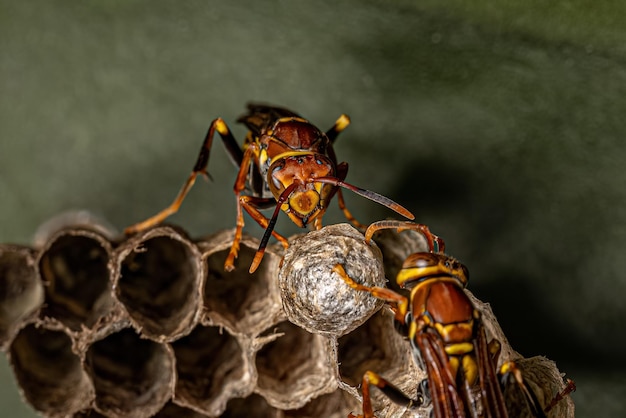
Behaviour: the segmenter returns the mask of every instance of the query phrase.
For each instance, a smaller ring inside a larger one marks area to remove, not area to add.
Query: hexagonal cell
[[[204,418],[208,417],[208,416],[187,408],[177,405],[170,400],[153,418]]]
[[[30,248],[12,245],[0,245],[0,347],[4,347],[10,340],[19,327],[20,323],[42,306],[44,299],[44,289],[38,277],[34,264],[33,252]]]
[[[343,418],[347,417],[349,413],[359,411],[360,405],[357,400],[342,390],[339,389],[331,393],[323,395],[313,399],[301,408],[283,411],[284,418],[317,418],[321,417],[330,418]]]
[[[388,308],[383,308],[359,328],[338,340],[338,356],[339,372],[342,380],[351,386],[356,387],[361,384],[364,373],[369,370],[379,374],[410,397],[416,398],[418,385],[427,375],[415,365],[409,341],[396,331],[393,322],[393,315]],[[393,404],[388,397],[374,387],[370,391],[375,410],[379,412],[380,416],[386,416],[385,413],[394,414],[400,414],[406,409],[402,406]],[[428,416],[427,411],[422,411],[423,416]],[[360,414],[361,407],[357,409]]]
[[[85,357],[85,367],[93,381],[96,393],[95,410],[109,417],[148,417],[158,412],[172,396],[175,376],[173,354],[169,347],[139,337],[132,328],[126,328],[92,344],[87,351]]]
[[[244,396],[251,392],[253,388],[252,374],[249,363],[239,343],[234,337],[221,327],[213,327],[197,326],[189,335],[171,343],[176,359],[177,378],[175,392],[175,399],[178,404],[192,408],[212,416],[218,415],[225,409],[228,399],[238,396]]]
[[[312,334],[288,322],[284,321],[264,332],[259,338],[275,336],[274,340],[269,342],[256,353],[256,366],[258,373],[257,392],[266,398],[271,405],[283,409],[295,409],[300,408],[313,398],[336,389],[337,383],[335,375],[336,367],[336,360],[334,349],[334,341],[316,334]]]
[[[61,231],[55,235],[51,239],[43,249],[38,260],[38,268],[45,287],[45,306],[39,315],[43,318],[56,318],[75,332],[84,327],[90,328],[109,310],[113,302],[110,292],[111,283],[108,267],[111,251],[110,243],[100,235],[95,233],[90,230],[77,228]]]
[[[203,294],[206,315],[213,324],[222,324],[236,331],[254,336],[283,316],[277,283],[278,265],[281,259],[272,248],[268,248],[260,266],[253,274],[247,273],[258,246],[258,241],[246,236],[242,238],[236,269],[231,272],[226,272],[223,266],[232,242],[233,233],[230,229],[205,240],[209,247],[204,254],[207,260],[208,272]]]
[[[530,358],[526,358],[520,359],[515,362],[519,370],[521,370],[524,380],[529,385],[539,402],[544,408],[548,406],[557,394],[565,388],[565,383],[561,374],[556,366],[555,362],[542,356],[537,356]],[[523,416],[534,417],[528,406],[526,401],[512,375],[508,380],[504,391],[505,399],[509,416]],[[553,417],[573,417],[575,413],[575,407],[573,399],[569,396],[566,396],[557,402],[546,416]],[[517,392],[517,396],[513,395]]]
[[[92,401],[94,394],[93,386],[88,376],[82,369],[80,359],[72,350],[72,342],[69,336],[63,331],[46,329],[31,323],[27,325],[19,331],[9,348],[9,360],[14,373],[25,398],[34,408],[47,416],[56,417],[70,415],[84,408]]]
[[[187,333],[198,320],[200,304],[200,289],[204,274],[200,253],[194,245],[177,231],[169,227],[159,227],[134,237],[121,246],[119,252],[119,275],[115,280],[114,288],[116,297],[124,306],[130,317],[133,324],[143,335],[160,342],[171,341]]]
[[[220,417],[223,418],[240,418],[244,417],[249,418],[282,418],[283,416],[282,411],[271,406],[267,402],[263,397],[257,394],[253,394],[244,398],[235,398],[230,400],[226,409]]]

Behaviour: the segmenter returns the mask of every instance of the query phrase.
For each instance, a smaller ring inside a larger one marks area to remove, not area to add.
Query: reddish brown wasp
[[[386,228],[413,229],[420,231],[428,241],[430,252],[415,253],[407,257],[397,277],[397,284],[411,291],[408,298],[390,289],[360,285],[349,277],[340,264],[333,269],[354,289],[368,292],[390,304],[398,326],[408,336],[416,359],[428,377],[420,386],[417,399],[411,399],[379,375],[368,370],[362,379],[363,414],[357,417],[374,418],[370,395],[370,385],[375,385],[394,402],[411,408],[423,406],[432,401],[433,413],[436,418],[460,417],[508,417],[501,385],[512,376],[522,392],[533,414],[538,417],[545,417],[545,413],[560,399],[575,388],[571,380],[563,392],[559,393],[545,410],[539,407],[539,403],[531,388],[523,379],[520,371],[513,362],[506,362],[499,371],[496,366],[501,344],[495,340],[488,343],[480,312],[476,309],[464,291],[469,275],[467,268],[455,259],[444,254],[444,241],[432,234],[425,225],[394,221],[383,221],[372,224],[367,230],[365,236],[368,243],[375,231]]]
[[[194,168],[172,204],[154,216],[125,230],[127,234],[143,230],[159,223],[177,211],[185,197],[195,182],[197,175],[208,177],[207,167],[213,138],[216,131],[221,137],[228,153],[239,169],[234,189],[237,200],[237,216],[235,237],[224,266],[227,271],[233,271],[244,224],[243,209],[266,231],[250,268],[250,272],[254,272],[260,263],[271,234],[287,248],[288,243],[286,238],[273,230],[280,210],[284,211],[297,226],[304,227],[312,223],[315,228],[321,229],[321,220],[333,196],[337,194],[339,205],[348,220],[358,227],[358,223],[347,209],[340,188],[345,188],[385,206],[411,220],[415,217],[408,210],[391,200],[374,192],[362,189],[344,182],[348,172],[348,163],[338,163],[333,147],[334,140],[351,122],[346,115],[341,115],[330,129],[324,133],[308,121],[292,111],[277,107],[258,104],[249,104],[247,113],[237,120],[250,129],[241,149],[225,122],[220,118],[215,119],[210,125]],[[264,216],[259,210],[275,207],[271,220]]]

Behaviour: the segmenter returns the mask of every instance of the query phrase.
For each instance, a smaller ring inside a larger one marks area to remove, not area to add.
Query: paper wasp
[[[496,365],[501,345],[495,339],[488,343],[480,312],[474,306],[464,290],[469,278],[469,272],[465,266],[453,258],[444,254],[445,245],[442,239],[432,234],[426,225],[395,221],[381,221],[370,225],[365,234],[368,243],[376,231],[389,228],[418,230],[426,237],[430,251],[411,254],[406,258],[396,280],[400,287],[410,290],[410,296],[406,297],[388,288],[369,287],[358,284],[348,276],[341,265],[336,265],[334,269],[348,285],[357,290],[365,291],[389,303],[393,311],[397,329],[404,333],[410,341],[416,361],[427,374],[427,379],[420,384],[417,399],[412,399],[373,371],[367,371],[362,380],[363,414],[357,417],[374,418],[370,394],[370,385],[376,386],[395,403],[412,408],[418,408],[432,402],[433,414],[435,418],[464,417],[509,417],[504,399],[503,386],[512,376],[522,392],[533,415],[541,417],[561,399],[576,388],[571,380],[567,386],[545,409],[541,408],[535,395],[514,362],[506,362],[499,370]]]
[[[284,211],[298,227],[305,227],[311,223],[316,229],[321,229],[321,220],[333,196],[337,194],[339,206],[348,220],[357,226],[361,226],[347,209],[340,188],[345,188],[387,207],[409,219],[415,219],[411,212],[390,199],[371,191],[362,189],[344,182],[348,172],[348,164],[344,162],[338,163],[333,147],[336,137],[351,123],[347,115],[341,115],[330,129],[324,133],[304,118],[287,109],[261,104],[248,104],[248,112],[237,120],[249,129],[242,148],[237,143],[226,123],[220,118],[215,119],[210,125],[194,168],[172,204],[154,216],[126,229],[127,234],[141,231],[161,222],[177,211],[199,174],[208,177],[207,169],[213,137],[216,131],[220,136],[230,157],[239,168],[234,188],[237,201],[237,215],[235,236],[224,266],[227,271],[233,271],[244,224],[243,209],[266,231],[250,268],[250,272],[254,272],[260,263],[271,233],[286,248],[288,243],[286,238],[273,230],[280,210]],[[272,217],[268,219],[259,210],[275,207]]]

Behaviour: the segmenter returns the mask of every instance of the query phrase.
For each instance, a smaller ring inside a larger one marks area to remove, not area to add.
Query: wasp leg
[[[160,223],[173,214],[177,212],[187,194],[194,184],[198,175],[202,175],[208,178],[209,176],[207,168],[210,155],[210,151],[215,131],[220,135],[227,150],[233,161],[240,164],[243,158],[243,153],[237,144],[227,125],[221,118],[217,118],[211,123],[204,140],[196,162],[190,175],[174,200],[170,205],[155,215],[143,221],[133,225],[125,229],[125,234],[131,234],[142,231]]]
[[[357,283],[351,278],[350,278],[341,264],[337,264],[332,270],[339,275],[350,287],[356,290],[365,291],[377,298],[392,304],[392,309],[394,312],[394,319],[402,324],[405,324],[405,320],[408,309],[409,299],[406,297],[387,288],[377,287],[368,287]]]
[[[331,143],[334,143],[338,135],[349,126],[350,122],[350,118],[346,115],[342,114],[336,121],[334,125],[326,133],[327,137],[330,139]]]
[[[257,207],[266,208],[269,204],[274,202],[274,199],[268,198],[262,198],[251,196],[241,195],[246,186],[246,182],[253,156],[258,152],[258,146],[254,143],[250,143],[246,149],[241,160],[239,171],[233,189],[236,196],[237,208],[236,206],[237,213],[235,234],[231,248],[225,262],[224,267],[225,271],[230,271],[234,270],[234,261],[237,257],[240,248],[239,244],[241,240],[244,223],[243,213],[242,208],[248,212],[259,225],[266,228],[269,222],[266,217],[258,211]],[[280,241],[287,247],[287,240],[282,236],[272,231],[272,235]]]
[[[536,395],[528,383],[524,380],[522,372],[517,366],[515,362],[510,361],[504,363],[500,368],[500,374],[503,380],[507,379],[508,376],[512,376],[523,394],[534,416],[538,418],[546,418],[544,411],[541,407]]]
[[[363,399],[362,406],[362,410],[363,414],[356,416],[350,413],[350,417],[359,418],[373,418],[374,416],[371,400],[369,386],[373,385],[379,388],[390,400],[396,404],[405,406],[408,408],[417,408],[424,404],[424,400],[421,396],[416,399],[412,399],[406,395],[396,387],[379,375],[371,371],[366,371],[362,380],[362,395]]]
[[[365,239],[366,243],[369,243],[376,232],[386,229],[395,229],[399,232],[407,230],[414,230],[420,232],[426,238],[430,251],[433,252],[443,253],[445,250],[445,244],[444,240],[436,235],[431,233],[429,228],[427,225],[404,221],[390,220],[383,220],[372,223],[367,229],[365,233]]]
[[[545,409],[544,407],[544,412],[547,413],[552,409],[563,399],[572,392],[576,391],[576,386],[574,381],[570,379],[566,379],[566,384],[565,388],[555,395],[551,401]]]
[[[501,346],[498,340],[494,339],[488,343],[483,323],[479,320],[475,341],[475,350],[481,391],[484,396],[484,408],[487,412],[486,416],[503,417],[508,417],[501,385],[498,381],[497,365],[497,360],[500,354]],[[474,316],[480,318],[479,314],[475,311]]]
[[[242,207],[262,228],[268,229],[269,221],[257,208],[260,207],[265,207],[270,203],[276,202],[273,198],[262,198],[246,195],[238,196],[237,203],[237,221],[235,234],[231,248],[224,265],[225,271],[232,271],[234,268],[234,261],[237,257],[239,249],[239,244],[242,237],[242,232],[244,224]],[[288,240],[278,233],[272,230],[271,234],[282,244],[284,248],[288,248]],[[254,272],[260,263],[262,257],[256,257],[250,269],[250,273]]]

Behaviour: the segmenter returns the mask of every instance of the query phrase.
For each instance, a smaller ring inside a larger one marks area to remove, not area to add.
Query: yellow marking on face
[[[445,350],[448,355],[458,355],[465,354],[469,353],[473,351],[473,344],[470,342],[465,342],[461,343],[458,343],[449,345],[445,347]]]
[[[470,355],[467,355],[462,358],[463,369],[465,372],[466,379],[470,385],[473,385],[476,381],[478,377],[478,367],[474,357]]]
[[[290,204],[288,202],[281,204],[281,210],[285,212],[288,212],[289,208],[290,208]]]
[[[308,190],[304,192],[296,192],[290,197],[289,202],[289,206],[295,211],[301,214],[306,215],[311,213],[317,206],[319,202],[319,195],[316,191],[312,190]]]
[[[224,136],[229,134],[229,130],[227,126],[223,120],[219,119],[216,122],[216,128],[219,133]]]

